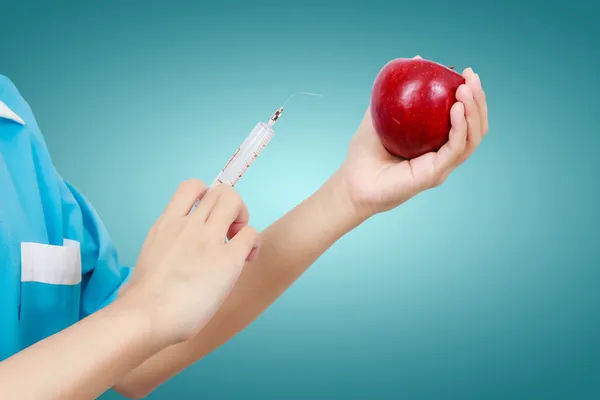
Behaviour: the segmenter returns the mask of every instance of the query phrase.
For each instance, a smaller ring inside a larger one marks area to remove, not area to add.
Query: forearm
[[[232,292],[218,312],[195,339],[169,348],[149,360],[130,374],[116,389],[124,394],[142,396],[162,382],[198,360],[227,341],[253,321],[305,272],[316,259],[347,232],[357,226],[362,220],[352,206],[347,197],[347,192],[337,174],[313,195],[265,230],[262,235],[263,242],[259,256],[255,261],[247,265]]]
[[[63,331],[41,341],[0,363],[0,399],[94,399],[113,386],[117,380],[167,345],[155,340],[151,333],[150,318],[127,301],[121,299]]]
[[[334,175],[323,187],[264,231],[262,236],[263,242],[259,256],[255,262],[248,264],[234,290],[218,313],[196,340],[194,350],[195,355],[204,355],[225,342],[255,319],[284,292],[330,247],[345,234],[362,222],[347,199],[347,194]]]

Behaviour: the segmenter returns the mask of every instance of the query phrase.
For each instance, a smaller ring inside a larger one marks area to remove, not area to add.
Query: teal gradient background
[[[481,75],[490,108],[490,131],[479,150],[439,188],[421,195],[394,211],[373,218],[338,242],[287,292],[254,323],[233,340],[156,390],[151,399],[600,399],[600,257],[599,212],[598,45],[600,7],[598,2],[540,3],[532,0],[492,2],[329,2],[171,2],[106,0],[91,2],[0,1],[0,73],[12,78],[34,110],[58,170],[93,202],[108,227],[125,263],[133,265],[145,235],[181,180],[196,176],[209,182],[258,120],[265,120],[293,91],[323,92],[323,98],[297,97],[276,126],[277,136],[237,186],[250,209],[254,226],[263,229],[316,190],[343,161],[348,143],[368,105],[371,86],[380,68],[392,58],[419,55],[462,69],[470,65]],[[111,391],[102,400],[121,398]]]

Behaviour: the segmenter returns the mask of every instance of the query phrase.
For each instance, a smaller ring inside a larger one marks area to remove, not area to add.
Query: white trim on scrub
[[[5,103],[0,100],[0,118],[2,118],[10,120],[22,125],[26,125],[22,118],[10,109]]]

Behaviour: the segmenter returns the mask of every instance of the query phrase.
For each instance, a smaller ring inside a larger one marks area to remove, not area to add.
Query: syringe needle
[[[301,95],[316,96],[320,97],[324,96],[321,94],[306,92],[298,92],[293,94],[284,102],[284,103],[272,116],[268,122],[268,125],[271,126],[275,123],[283,112],[285,107],[290,100],[295,96],[297,95]]]
[[[291,99],[297,95],[302,95],[315,96],[322,97],[323,95],[321,94],[305,92],[297,92],[293,94],[286,100],[286,101],[281,108],[283,109]]]
[[[275,112],[269,120],[268,123],[269,126],[273,126],[283,112],[284,108],[282,107],[279,108],[279,109],[275,111]]]
[[[298,92],[290,96],[283,105],[278,109],[274,113],[267,123],[259,122],[244,141],[215,179],[213,185],[217,183],[227,183],[234,186],[270,141],[274,135],[273,125],[279,118],[283,112],[284,108],[291,99],[297,95],[323,96],[320,94],[305,92]]]

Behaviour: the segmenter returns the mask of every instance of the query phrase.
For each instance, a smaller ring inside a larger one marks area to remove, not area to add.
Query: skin
[[[433,61],[404,59],[391,60],[378,75],[372,90],[371,110],[374,124],[382,143],[391,154],[408,159],[416,158],[426,153],[439,150],[448,140],[448,134],[451,126],[450,110],[454,102],[454,93],[465,80],[459,73]]]
[[[219,187],[207,193],[205,188],[185,182],[178,190],[161,216],[149,232],[128,288],[115,302],[65,330],[41,341],[0,363],[0,399],[95,399],[146,359],[172,345],[194,339],[221,305],[238,278],[251,252],[258,244],[258,234],[252,227],[244,226],[230,242],[225,242],[227,232],[244,208],[241,198],[229,187]],[[197,199],[202,199],[199,206],[190,214],[190,210]],[[31,383],[31,377],[35,377],[35,384]]]
[[[429,153],[413,160],[403,160],[392,156],[384,149],[373,128],[368,109],[349,147],[347,158],[335,174],[315,193],[263,232],[260,241],[255,231],[248,227],[248,212],[232,188],[218,187],[214,194],[208,193],[204,184],[194,180],[184,183],[147,237],[130,284],[114,303],[66,330],[55,335],[0,363],[0,398],[38,399],[95,398],[110,387],[130,398],[144,397],[160,384],[226,342],[253,321],[306,271],[315,260],[341,237],[373,215],[393,209],[418,194],[442,184],[453,170],[469,158],[487,132],[488,124],[486,100],[478,75],[469,68],[462,73],[467,82],[457,90],[456,101],[450,112],[452,126],[448,142],[437,153]],[[197,198],[203,198],[200,204],[208,204],[200,214],[185,215]],[[30,376],[36,376],[36,385],[30,385]],[[225,236],[233,238],[225,245]]]

